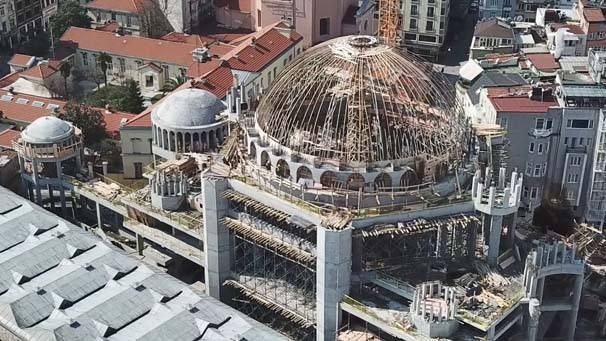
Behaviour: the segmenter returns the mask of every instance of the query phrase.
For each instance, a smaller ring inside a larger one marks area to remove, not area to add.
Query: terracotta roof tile
[[[602,22],[606,21],[606,17],[605,17],[603,12],[602,9],[598,8],[584,8],[583,11],[585,18],[588,22]]]
[[[505,38],[509,38],[513,39],[514,35],[513,31],[511,27],[507,27],[508,25],[502,22],[497,19],[486,20],[488,21],[477,22],[474,32],[474,36],[483,37]]]
[[[15,54],[8,62],[9,65],[13,65],[17,66],[26,67],[33,57],[33,56],[22,54]]]
[[[547,53],[541,54],[530,54],[526,56],[529,61],[536,69],[541,70],[553,70],[560,69],[560,65],[551,54]]]
[[[12,149],[12,141],[18,137],[22,134],[18,131],[10,129],[7,129],[1,132],[0,133],[0,147]]]
[[[108,11],[121,12],[136,14],[141,13],[145,6],[154,6],[153,2],[146,0],[94,0],[85,5],[85,6],[89,8],[99,9]]]
[[[217,40],[214,38],[208,37],[195,34],[189,34],[177,32],[171,32],[159,38],[163,40],[170,41],[184,43],[192,45],[201,46],[205,44],[210,44],[215,42]]]
[[[51,115],[53,112],[53,105],[59,111],[63,109],[66,103],[65,101],[21,94],[16,94],[12,95],[13,98],[9,101],[2,99],[5,96],[10,96],[9,91],[0,90],[0,111],[5,119],[17,122],[26,123],[30,123],[40,117]],[[109,112],[101,108],[95,108],[101,111],[105,119],[107,132],[115,136],[119,133],[120,123],[123,119],[127,120],[131,119],[136,115],[120,112]],[[28,101],[21,104],[16,101],[20,99]]]
[[[15,72],[7,75],[2,78],[0,78],[0,88],[4,88],[9,86],[19,79],[21,74],[21,72]]]
[[[224,57],[228,62],[232,69],[253,72],[258,72],[264,68],[278,57],[291,48],[303,39],[301,35],[295,32],[291,32],[286,35],[278,30],[287,30],[286,26],[283,22],[279,22],[263,30],[250,36]]]
[[[578,35],[584,35],[585,33],[579,25],[570,24],[553,23],[551,26],[552,30],[555,31],[559,30],[561,28],[567,28],[569,32]]]
[[[21,72],[21,76],[29,77],[44,80],[51,76],[59,71],[60,63],[56,61],[50,61],[47,63],[43,63],[39,64]]]
[[[489,98],[497,112],[526,113],[546,113],[550,107],[558,106],[558,102],[554,99],[542,101],[531,100],[528,95],[524,96],[491,97]]]
[[[182,85],[174,91],[190,87],[193,87],[209,91],[222,100],[226,95],[228,90],[232,87],[234,80],[233,75],[230,68],[225,64],[219,65],[214,69],[200,77],[195,81],[189,81]],[[162,102],[168,95],[145,110],[140,114],[131,119],[124,127],[131,128],[151,128],[152,124],[151,119],[151,113],[154,108],[162,103]]]
[[[105,52],[112,55],[118,55],[167,63],[184,66],[188,66],[192,61],[192,52],[196,47],[195,45],[158,39],[154,39],[136,36],[120,36],[113,33],[74,27],[70,27],[64,34],[61,39],[61,43],[65,45],[86,50],[98,52]]]

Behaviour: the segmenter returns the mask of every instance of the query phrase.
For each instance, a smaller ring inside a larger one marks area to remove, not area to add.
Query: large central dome
[[[257,123],[265,140],[289,149],[293,152],[311,155],[317,158],[333,160],[353,166],[362,166],[384,161],[391,161],[420,157],[445,160],[460,157],[465,131],[462,115],[456,112],[452,88],[442,74],[434,71],[431,64],[424,63],[412,55],[402,54],[387,46],[378,43],[376,38],[368,36],[350,36],[338,38],[312,48],[280,74],[260,103],[257,112]]]

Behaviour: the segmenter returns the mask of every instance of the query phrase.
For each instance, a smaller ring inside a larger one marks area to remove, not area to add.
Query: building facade
[[[517,4],[516,0],[479,0],[479,18],[483,18],[486,19],[499,17],[504,18],[513,18],[516,13]]]
[[[509,23],[505,20],[496,18],[478,22],[475,27],[470,49],[470,59],[475,59],[483,56],[487,54],[498,53],[511,53],[515,51],[515,37],[513,29]]]
[[[409,50],[415,53],[431,59],[435,60],[447,34],[450,9],[450,1],[420,0],[404,0],[402,3],[402,41],[404,46]]]

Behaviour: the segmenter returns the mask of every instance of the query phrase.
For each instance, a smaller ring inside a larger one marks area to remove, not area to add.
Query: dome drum
[[[427,165],[427,174],[434,173],[434,163],[439,165],[438,178],[461,159],[466,142],[468,128],[463,115],[458,111],[454,96],[444,76],[434,71],[431,65],[422,62],[409,54],[403,55],[384,45],[379,44],[373,37],[355,36],[338,38],[312,48],[280,74],[257,106],[255,128],[259,137],[259,143],[285,154],[292,160],[298,159],[317,168],[333,167],[340,172],[376,173],[383,169],[393,172],[415,164],[416,160],[423,159]]]
[[[227,121],[221,118],[220,114],[225,110],[225,105],[214,95],[208,91],[197,89],[183,89],[170,95],[152,111],[152,129],[153,153],[167,159],[175,159],[177,153],[203,153],[215,150],[222,144],[227,135]]]
[[[53,116],[45,116],[35,120],[22,131],[21,136],[13,145],[20,156],[30,160],[39,159],[48,161],[53,160],[64,160],[80,154],[82,149],[82,140],[81,131],[70,123]]]

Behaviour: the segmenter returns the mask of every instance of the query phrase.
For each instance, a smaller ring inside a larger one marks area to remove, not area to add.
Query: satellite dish
[[[524,20],[524,17],[520,15],[519,15],[517,16],[516,16],[514,20],[520,22]]]

